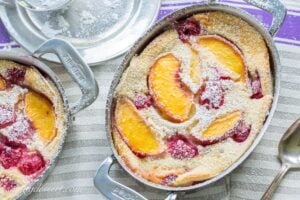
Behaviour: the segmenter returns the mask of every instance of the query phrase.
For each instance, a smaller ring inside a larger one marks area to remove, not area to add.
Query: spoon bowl
[[[300,168],[300,119],[298,119],[286,132],[282,138],[279,145],[279,157],[282,163],[284,163],[289,164],[291,168]]]
[[[291,125],[285,133],[281,139],[279,145],[279,158],[282,164],[282,167],[280,171],[274,179],[273,181],[267,190],[262,197],[261,200],[269,200],[272,198],[273,194],[278,187],[281,181],[290,168],[300,168],[300,119],[299,119]]]
[[[67,7],[73,0],[16,0],[16,3],[24,8],[28,10],[40,12],[43,12],[57,10]]]

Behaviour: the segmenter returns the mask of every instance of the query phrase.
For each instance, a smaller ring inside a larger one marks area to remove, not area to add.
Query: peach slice
[[[242,118],[242,112],[240,111],[233,111],[235,112],[228,113],[223,115],[218,118],[208,126],[206,130],[200,135],[200,139],[197,138],[198,142],[204,146],[214,144],[222,141],[226,139],[231,136],[231,134],[238,125]]]
[[[246,82],[246,75],[247,71],[245,65],[243,56],[240,50],[232,43],[224,38],[221,37],[216,35],[209,35],[207,36],[201,36],[198,41],[198,44],[202,47],[203,47],[212,53],[216,58],[219,62],[223,64],[223,66],[230,70],[234,73],[235,80],[238,81]]]
[[[25,95],[25,101],[26,105],[25,109],[28,117],[32,122],[35,129],[37,129],[37,133],[40,138],[45,142],[48,143],[56,136],[55,119],[55,114],[53,106],[49,99],[43,95],[38,93],[31,90]]]
[[[149,86],[151,95],[152,95],[155,104],[164,117],[171,121],[176,122],[182,122],[188,119],[192,110],[193,106],[193,96],[191,92],[181,83],[179,75],[180,67],[180,61],[171,54],[168,54],[161,57],[155,62],[150,71],[148,79]]]
[[[192,79],[193,83],[198,84],[200,82],[201,74],[201,69],[199,65],[200,61],[200,60],[198,56],[198,52],[197,52],[194,50],[192,50],[192,56],[190,69],[190,73],[191,81]]]
[[[7,89],[6,88],[6,83],[5,79],[0,76],[0,91],[3,90]]]
[[[131,101],[124,97],[121,97],[117,102],[115,113],[115,125],[118,131],[125,142],[128,146],[136,155],[140,157],[144,157],[148,156],[155,155],[162,153],[160,144],[155,137],[155,135],[139,114],[137,109]]]

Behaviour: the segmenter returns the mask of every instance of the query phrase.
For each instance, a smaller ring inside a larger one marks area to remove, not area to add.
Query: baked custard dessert
[[[113,121],[113,138],[116,149],[122,160],[129,169],[137,175],[153,183],[175,187],[188,186],[212,178],[225,170],[238,160],[251,145],[262,127],[271,105],[273,92],[268,50],[262,36],[251,26],[240,18],[219,11],[198,14],[186,19],[179,21],[152,41],[143,51],[140,55],[134,57],[123,75],[115,93],[115,105]]]
[[[66,130],[66,119],[62,99],[60,94],[52,81],[34,68],[30,66],[26,66],[10,61],[4,60],[0,60],[0,200],[14,199],[33,184],[44,172],[57,154],[61,142]]]

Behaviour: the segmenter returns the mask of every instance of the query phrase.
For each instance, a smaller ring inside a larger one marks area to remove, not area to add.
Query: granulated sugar
[[[93,15],[92,14],[92,13],[86,10],[85,10],[81,12],[80,15],[80,21],[81,23],[86,25],[90,25],[94,23],[95,23],[97,18]]]

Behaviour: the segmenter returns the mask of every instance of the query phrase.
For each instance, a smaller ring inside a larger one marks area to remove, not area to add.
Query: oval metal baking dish
[[[106,115],[106,119],[107,137],[110,143],[114,155],[106,159],[101,165],[94,180],[95,185],[107,198],[120,200],[123,199],[147,199],[130,188],[129,188],[115,181],[108,175],[111,166],[114,162],[118,162],[132,177],[147,186],[160,190],[171,192],[167,199],[176,199],[176,192],[183,192],[195,190],[209,185],[219,180],[230,173],[242,163],[251,153],[260,141],[269,125],[275,111],[278,99],[280,86],[280,62],[278,52],[272,38],[280,27],[286,15],[286,10],[283,4],[276,0],[267,0],[263,1],[257,0],[244,0],[249,3],[258,7],[264,9],[273,14],[273,21],[270,30],[266,30],[261,23],[256,20],[256,18],[242,10],[231,6],[220,4],[215,1],[211,0],[207,4],[191,6],[177,11],[156,24],[137,42],[127,55],[118,70],[115,76],[111,86],[107,102]],[[131,60],[135,55],[139,55],[144,48],[157,36],[163,32],[166,28],[171,26],[175,21],[186,18],[198,13],[206,12],[208,11],[221,11],[238,17],[250,24],[252,26],[261,34],[265,41],[269,51],[274,90],[272,107],[266,119],[263,127],[252,144],[248,149],[234,164],[218,175],[208,180],[191,186],[183,187],[168,187],[151,183],[139,177],[130,170],[127,167],[119,156],[114,146],[111,134],[112,132],[112,121],[114,101],[113,93],[121,78],[123,73],[129,65]]]

